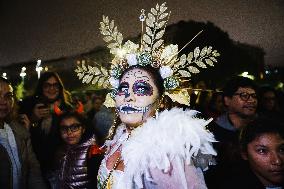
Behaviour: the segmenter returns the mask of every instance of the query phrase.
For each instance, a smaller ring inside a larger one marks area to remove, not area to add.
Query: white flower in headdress
[[[109,82],[113,88],[118,88],[119,86],[119,80],[114,78],[115,77],[110,77]]]
[[[136,65],[139,63],[137,61],[136,54],[129,54],[127,55],[126,56],[127,62],[129,65],[130,66]]]
[[[132,54],[137,52],[139,48],[139,45],[132,42],[133,41],[128,40],[128,42],[127,40],[123,46],[124,51],[125,50],[127,54]]]
[[[165,62],[167,62],[171,60],[175,60],[178,54],[178,45],[175,45],[171,44],[167,46],[163,49],[163,50],[161,54],[160,59],[161,59]]]
[[[173,69],[172,71],[171,67],[167,66],[162,66],[159,70],[161,77],[164,79],[173,75]]]

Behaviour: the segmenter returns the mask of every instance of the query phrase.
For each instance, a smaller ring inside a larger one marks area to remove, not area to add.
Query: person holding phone
[[[50,171],[52,162],[49,160],[53,158],[57,146],[58,146],[60,137],[57,131],[55,124],[58,118],[55,112],[55,107],[59,108],[63,111],[67,110],[71,108],[71,104],[68,92],[64,88],[63,84],[58,74],[54,72],[46,72],[42,74],[40,79],[39,79],[33,96],[28,97],[19,104],[21,112],[27,116],[31,121],[31,125],[29,129],[31,134],[32,144],[38,159],[40,163],[43,174],[47,177]]]

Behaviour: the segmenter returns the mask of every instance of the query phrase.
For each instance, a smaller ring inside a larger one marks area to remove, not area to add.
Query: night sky
[[[135,36],[140,32],[140,24],[138,17],[142,8],[147,11],[157,3],[161,3],[165,1],[134,0],[44,0],[0,0],[0,62],[1,66],[16,63],[39,59],[46,60],[75,55],[89,51],[100,45],[105,45],[99,32],[99,24],[103,14],[115,20],[119,30],[123,33],[124,37]],[[228,33],[233,40],[257,46],[263,48],[266,53],[265,58],[265,64],[284,66],[284,0],[187,0],[168,0],[167,4],[171,13],[170,24],[183,20],[187,21],[192,20],[205,22],[210,21]]]

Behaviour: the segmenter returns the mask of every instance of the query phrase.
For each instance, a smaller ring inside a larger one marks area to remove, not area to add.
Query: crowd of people
[[[98,80],[97,85],[110,86],[108,95],[99,96],[91,91],[85,92],[85,98],[76,97],[66,90],[60,76],[54,72],[43,72],[32,95],[20,100],[16,99],[12,84],[5,78],[0,77],[0,187],[12,189],[28,188],[43,189],[47,188],[54,189],[94,188],[103,189],[225,189],[284,189],[284,127],[282,119],[283,115],[283,94],[269,86],[259,86],[252,80],[246,77],[236,76],[225,82],[221,91],[206,89],[205,82],[201,81],[196,85],[197,90],[180,84],[181,79],[190,78],[192,73],[199,72],[198,68],[191,65],[195,63],[204,69],[208,63],[211,67],[220,54],[211,47],[197,48],[192,52],[179,58],[178,46],[171,44],[164,46],[162,38],[169,13],[165,12],[167,8],[165,3],[153,7],[146,21],[146,31],[140,45],[128,41],[123,44],[122,34],[118,32],[114,22],[104,17],[100,29],[114,57],[109,68],[87,66],[76,70],[78,76],[86,82],[93,75]],[[146,16],[143,9],[139,18],[143,25]],[[120,50],[127,53],[114,54]],[[84,75],[89,67],[91,71]]]
[[[39,80],[33,96],[27,97],[21,101],[15,100],[12,86],[7,79],[1,78],[0,85],[0,116],[1,122],[0,139],[0,184],[6,188],[96,188],[97,182],[99,167],[104,156],[103,150],[97,147],[103,145],[116,118],[114,110],[103,106],[104,97],[88,92],[89,98],[73,100],[70,93],[66,90],[58,74],[53,72],[45,72]],[[211,117],[215,119],[205,127],[212,132],[217,142],[212,143],[217,153],[215,160],[204,172],[204,179],[208,188],[262,188],[276,186],[283,187],[284,177],[284,127],[281,118],[283,111],[278,94],[274,88],[266,86],[258,87],[252,80],[242,77],[235,77],[226,83],[222,91],[213,92],[204,112],[200,112],[202,117]],[[161,109],[174,109],[180,105],[171,101],[171,99],[164,98],[159,105]],[[111,159],[108,163],[108,158],[103,160],[102,165],[113,167],[117,158],[117,152],[113,151],[106,155]],[[120,123],[129,121],[127,114],[121,114]],[[116,132],[125,137],[120,127]],[[118,164],[116,170],[123,169],[123,164]],[[114,148],[115,143],[110,143],[107,149]],[[176,188],[172,185],[167,185],[160,188]],[[114,135],[114,139],[120,142],[119,138]],[[110,154],[114,154],[115,158],[111,158]],[[191,173],[184,177],[192,177]],[[169,138],[166,143],[171,143]],[[183,109],[192,107],[183,107]]]

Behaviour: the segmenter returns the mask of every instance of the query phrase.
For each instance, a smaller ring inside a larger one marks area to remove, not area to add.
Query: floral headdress
[[[189,96],[186,90],[183,90],[180,84],[180,78],[190,78],[192,74],[200,73],[199,68],[207,68],[207,65],[212,66],[217,62],[216,57],[220,56],[217,50],[213,50],[211,46],[202,48],[197,47],[187,55],[184,54],[178,57],[178,53],[194,39],[200,32],[189,42],[181,49],[179,50],[177,45],[170,44],[165,46],[162,38],[165,32],[167,22],[171,13],[167,11],[166,2],[151,9],[151,10],[146,17],[145,12],[142,8],[139,18],[142,24],[142,28],[141,41],[140,45],[128,40],[123,44],[123,36],[114,24],[114,20],[110,21],[108,17],[103,16],[103,20],[100,24],[100,30],[104,40],[114,57],[111,63],[110,71],[103,67],[99,66],[95,67],[83,64],[77,67],[75,71],[83,83],[89,83],[96,84],[100,87],[111,88],[112,90],[107,96],[105,104],[110,107],[114,107],[114,101],[119,85],[119,79],[126,69],[132,66],[138,65],[143,66],[150,66],[159,70],[160,75],[163,79],[163,84],[165,88],[165,94],[169,96],[173,101],[178,101],[179,103],[189,105]],[[145,32],[144,30],[144,22],[146,22]]]

